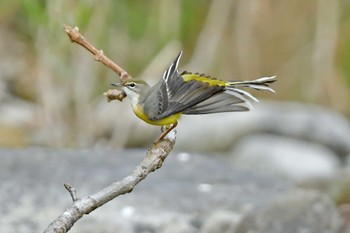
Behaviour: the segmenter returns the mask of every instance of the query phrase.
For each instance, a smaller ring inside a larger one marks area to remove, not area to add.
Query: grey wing
[[[184,111],[184,114],[205,114],[221,112],[247,111],[253,108],[252,103],[251,105],[250,100],[254,101],[259,102],[257,98],[256,98],[248,92],[244,90],[240,89],[240,87],[245,87],[252,88],[258,90],[266,90],[274,92],[274,90],[268,85],[276,81],[275,76],[272,77],[265,77],[250,81],[242,81],[228,82],[228,84],[223,92],[219,92],[211,97],[196,105]]]
[[[249,111],[252,107],[249,100],[246,99],[242,93],[236,91],[231,88],[216,86],[211,86],[206,83],[194,81],[185,82],[177,72],[167,83],[160,81],[154,88],[153,94],[152,99],[158,99],[157,103],[153,101],[155,107],[157,107],[157,111],[148,111],[145,109],[152,120],[159,120],[177,113],[182,112],[189,115],[206,114],[224,112]]]
[[[191,107],[207,99],[217,92],[222,91],[224,87],[215,86],[211,86],[207,83],[199,82],[194,80],[185,82],[179,73],[177,68],[182,54],[181,51],[174,61],[170,66],[164,73],[162,79],[153,87],[150,95],[147,99],[153,99],[153,101],[145,101],[149,103],[152,102],[154,108],[150,111],[151,107],[144,110],[152,114],[152,120],[159,120],[177,113],[182,112]],[[154,101],[155,98],[158,101]]]
[[[219,86],[210,86],[208,83],[200,82],[194,80],[185,82],[181,76],[177,71],[170,80],[167,85],[169,86],[170,91],[168,95],[168,106],[166,107],[161,115],[162,118],[181,112],[186,113],[187,110],[200,103],[210,98],[216,93],[223,91],[224,88]]]
[[[206,114],[224,112],[246,111],[249,111],[249,108],[239,104],[244,103],[248,103],[242,99],[231,94],[229,94],[225,92],[220,92],[215,94],[209,98],[198,104],[190,108],[187,109],[182,113],[191,115],[202,114]]]
[[[177,113],[182,112],[185,114],[205,114],[221,112],[243,111],[247,111],[250,109],[245,106],[239,105],[241,103],[245,103],[249,106],[249,101],[243,97],[244,94],[235,90],[238,88],[221,86],[217,85],[213,86],[206,82],[200,82],[195,80],[185,81],[179,73],[177,68],[182,54],[182,52],[180,52],[176,59],[164,73],[163,78],[152,88],[148,103],[155,105],[145,109],[150,117],[151,120],[159,120]]]

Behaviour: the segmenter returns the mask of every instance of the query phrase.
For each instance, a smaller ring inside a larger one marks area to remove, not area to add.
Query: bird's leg
[[[171,127],[165,129],[165,131],[163,131],[159,138],[154,142],[157,143],[163,139],[164,139],[165,136],[172,130],[176,127],[178,123],[176,121],[175,123],[171,125]],[[162,125],[162,131],[163,129],[164,125],[163,127]]]

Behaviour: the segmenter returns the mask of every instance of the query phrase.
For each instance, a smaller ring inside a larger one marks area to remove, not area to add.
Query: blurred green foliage
[[[62,24],[78,26],[86,38],[134,76],[157,80],[181,48],[185,51],[181,66],[195,72],[205,72],[221,79],[253,79],[261,76],[278,75],[278,81],[274,87],[278,94],[263,96],[282,101],[300,101],[323,105],[340,111],[346,114],[350,114],[350,31],[348,26],[350,21],[350,2],[342,0],[280,1],[269,0],[265,1],[195,0],[168,1],[164,0],[137,1],[122,0],[88,1],[78,0],[74,1],[22,0],[15,1],[3,0],[0,3],[0,30],[1,38],[0,47],[2,54],[0,81],[7,91],[8,95],[34,106],[32,117],[28,119],[25,128],[25,136],[41,135],[30,141],[37,144],[62,146],[84,146],[94,139],[76,139],[85,124],[91,124],[95,116],[91,114],[102,99],[101,94],[115,78],[112,71],[92,60],[90,54],[79,46],[70,43],[62,28]],[[58,130],[54,133],[46,133],[53,127]],[[40,124],[31,122],[39,120]]]

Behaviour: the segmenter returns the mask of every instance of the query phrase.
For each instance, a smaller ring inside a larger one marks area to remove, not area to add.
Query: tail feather
[[[249,81],[238,81],[228,82],[226,88],[226,92],[232,95],[237,95],[241,97],[247,105],[251,108],[251,105],[249,101],[244,97],[248,97],[250,99],[256,101],[254,102],[259,102],[259,100],[247,91],[240,89],[246,87],[255,89],[261,91],[265,91],[265,90],[273,92],[275,92],[270,86],[269,88],[269,84],[275,82],[276,80],[275,76],[271,76],[273,77],[263,77],[255,80]]]
[[[251,94],[248,92],[240,89],[234,88],[229,88],[224,92],[231,94],[231,95],[238,94],[243,101],[244,99],[244,102],[249,103],[249,100],[244,97],[247,97],[255,101],[255,102],[259,102],[259,100]]]
[[[235,88],[246,87],[251,88],[262,91],[263,90],[271,91],[272,92],[276,92],[268,85],[276,81],[276,76],[271,76],[273,77],[263,77],[255,80],[249,81],[236,81],[228,82],[227,86]]]

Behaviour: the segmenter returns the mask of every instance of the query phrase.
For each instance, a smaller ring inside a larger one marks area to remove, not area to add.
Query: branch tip
[[[71,27],[65,24],[63,24],[63,27],[66,33],[68,34],[71,29]]]
[[[76,193],[76,189],[68,184],[64,184],[64,186],[68,192],[69,192],[73,202],[74,202],[78,200]]]
[[[121,73],[120,77],[122,81],[124,81],[132,78],[131,77],[126,71],[125,71],[121,72]]]

